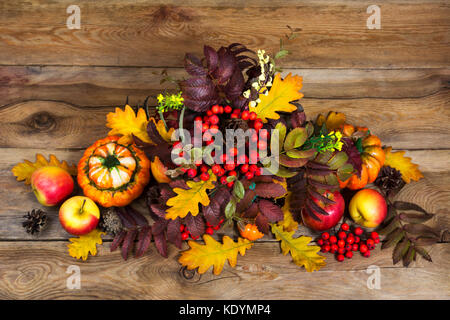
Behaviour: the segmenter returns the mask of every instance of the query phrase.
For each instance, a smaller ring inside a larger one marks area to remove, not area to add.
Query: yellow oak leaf
[[[385,161],[384,165],[389,166],[396,169],[400,171],[403,179],[406,183],[410,183],[411,180],[417,181],[424,177],[420,170],[418,169],[418,165],[411,162],[411,157],[404,157],[405,151],[392,152],[392,147],[384,147],[385,155]]]
[[[325,257],[319,255],[316,253],[320,250],[320,246],[308,245],[313,238],[305,236],[301,236],[297,238],[293,238],[294,231],[288,232],[283,231],[282,227],[274,224],[272,226],[272,233],[275,235],[276,239],[280,241],[282,253],[286,256],[289,252],[291,254],[293,261],[296,265],[305,267],[306,271],[311,272],[318,270],[322,267],[326,265],[325,261]]]
[[[303,98],[303,94],[298,91],[302,88],[302,77],[298,76],[292,76],[290,72],[282,81],[280,73],[277,73],[274,78],[273,84],[267,95],[263,94],[263,93],[259,95],[260,102],[254,107],[250,107],[250,111],[256,112],[259,118],[261,118],[263,122],[267,122],[267,118],[272,119],[279,119],[280,115],[276,112],[293,112],[298,108],[289,102]]]
[[[161,120],[160,120],[156,123],[154,118],[153,117],[149,119],[154,122],[155,122],[156,128],[159,133],[163,139],[167,142],[170,142],[171,140],[172,135],[175,129],[173,128],[171,128],[168,130],[167,131],[164,122]]]
[[[244,256],[247,249],[252,247],[253,243],[246,239],[240,238],[235,243],[229,236],[224,236],[222,240],[223,244],[217,241],[209,235],[203,235],[203,239],[206,244],[201,244],[195,241],[188,241],[189,249],[181,253],[179,260],[179,262],[189,270],[198,268],[198,273],[201,274],[205,273],[213,265],[213,271],[215,275],[219,275],[222,271],[226,260],[228,260],[230,266],[235,267],[236,265],[238,252],[243,256]]]
[[[189,189],[174,188],[173,190],[177,195],[171,198],[165,203],[171,207],[166,210],[166,219],[170,219],[174,220],[179,217],[184,218],[190,212],[192,216],[196,216],[199,212],[199,203],[205,206],[209,206],[210,200],[206,191],[215,188],[214,182],[217,180],[216,176],[210,172],[210,178],[206,181],[201,180],[197,182],[193,181],[188,181],[186,182]]]
[[[74,165],[70,165],[65,161],[60,162],[54,154],[50,154],[48,162],[42,154],[36,154],[36,160],[34,163],[28,160],[24,160],[24,162],[18,164],[13,167],[11,171],[18,181],[24,180],[27,185],[31,183],[31,176],[34,171],[42,167],[49,166],[54,166],[59,167],[65,170],[70,174],[74,176],[77,175],[77,167]]]
[[[125,144],[131,144],[133,141],[132,135],[133,135],[145,142],[152,143],[151,139],[149,137],[147,132],[147,128],[148,120],[144,109],[140,108],[136,114],[132,108],[128,105],[126,105],[124,110],[116,107],[115,112],[111,112],[107,114],[107,121],[106,126],[111,129],[107,135],[122,135],[118,143]]]
[[[101,236],[106,234],[97,229],[92,230],[89,234],[83,235],[78,238],[69,238],[70,244],[66,245],[69,249],[69,255],[77,259],[87,260],[89,253],[93,256],[97,255],[97,251],[96,244],[102,244],[102,240]]]
[[[346,121],[346,117],[345,114],[337,112],[331,111],[330,111],[326,118],[321,114],[319,114],[316,120],[316,124],[320,127],[325,123],[326,127],[329,131],[334,131],[340,128],[344,125]]]
[[[278,222],[278,225],[283,228],[284,231],[291,232],[297,230],[298,226],[298,222],[296,222],[293,218],[292,214],[290,211],[290,201],[292,193],[290,192],[289,191],[285,199],[285,202],[282,208],[282,213],[283,211],[284,216],[283,220]]]

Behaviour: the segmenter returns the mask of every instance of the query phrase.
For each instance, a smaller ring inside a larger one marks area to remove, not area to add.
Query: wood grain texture
[[[84,151],[32,149],[5,148],[0,150],[3,156],[0,160],[0,183],[3,187],[0,191],[0,203],[4,204],[0,211],[0,240],[34,240],[38,241],[67,239],[71,236],[61,228],[58,218],[58,208],[47,208],[39,205],[29,187],[22,182],[17,182],[10,171],[13,166],[24,159],[33,160],[36,153],[41,153],[48,157],[48,153],[53,153],[61,160],[76,164]],[[450,158],[450,150],[433,150],[429,151],[408,151],[406,155],[412,158],[414,162],[420,164],[420,168],[426,177],[418,182],[413,182],[405,187],[398,196],[398,200],[413,202],[423,207],[430,212],[438,214],[429,225],[438,226],[443,230],[450,230],[450,212],[448,208],[450,204],[450,175],[448,171]],[[47,229],[38,236],[27,235],[21,225],[22,216],[33,208],[41,208],[49,213],[49,221]],[[142,199],[133,203],[134,207],[150,219],[145,206],[145,201]],[[305,227],[300,226],[298,234],[314,236],[318,235]],[[221,230],[215,235],[220,237],[225,234],[235,237],[237,231],[229,229],[225,231]],[[271,240],[271,237],[265,237],[264,240]]]
[[[434,94],[420,98],[389,99],[381,98],[339,99],[329,99],[303,98],[301,102],[309,119],[315,119],[320,112],[326,114],[331,110],[345,113],[349,122],[355,124],[369,127],[373,133],[377,134],[386,145],[391,145],[399,149],[435,149],[450,148],[450,141],[448,137],[450,130],[450,122],[442,120],[450,118],[449,102],[450,98],[450,89],[445,89]],[[106,135],[109,130],[105,126],[107,113],[113,111],[115,107],[87,107],[74,105],[59,101],[36,101],[32,100],[6,106],[0,109],[0,147],[51,148],[86,148],[96,140]]]
[[[167,82],[160,84],[162,68],[106,67],[54,66],[0,66],[0,106],[13,104],[31,100],[44,100],[63,101],[71,104],[85,106],[119,106],[123,105],[127,96],[131,105],[141,104],[147,96],[151,97],[150,103],[155,103],[154,97],[162,91],[170,90],[176,87]],[[290,73],[299,75],[303,77],[303,86],[302,91],[307,98],[330,99],[386,98],[393,99],[402,98],[421,98],[435,94],[447,88],[450,80],[450,71],[446,69],[399,69],[393,70],[385,69],[381,70],[373,69],[293,69],[289,68],[284,70],[283,75]],[[182,79],[188,75],[182,67],[165,69],[173,79]]]
[[[450,246],[446,244],[437,244],[429,250],[435,262],[431,263],[419,258],[408,269],[397,266],[392,266],[390,250],[375,250],[370,260],[357,255],[341,264],[328,255],[327,266],[316,272],[309,273],[293,264],[290,257],[281,255],[279,245],[272,243],[257,243],[243,257],[239,256],[236,268],[232,269],[227,264],[220,276],[213,276],[211,270],[200,276],[196,273],[190,281],[183,277],[177,260],[179,251],[169,247],[169,257],[165,259],[158,255],[153,248],[142,258],[123,261],[118,252],[110,253],[106,246],[100,246],[98,256],[88,258],[86,262],[76,261],[67,254],[66,242],[0,242],[0,299],[180,299],[343,299],[400,299],[450,299],[450,283],[447,265],[450,258]],[[65,272],[70,265],[80,266],[81,280],[81,289],[67,289],[66,282],[69,275]],[[371,265],[380,266],[381,289],[368,289],[367,282],[369,275],[366,270]]]
[[[387,0],[381,6],[382,26],[380,30],[368,30],[366,26],[368,2],[362,0],[354,1],[242,1],[231,2],[215,1],[186,1],[180,7],[179,2],[171,0],[147,1],[123,0],[112,3],[106,0],[98,1],[83,0],[77,2],[81,10],[81,30],[71,30],[66,27],[66,8],[73,3],[69,0],[51,2],[40,0],[10,2],[2,0],[0,4],[0,64],[17,65],[98,65],[121,66],[180,66],[185,52],[201,52],[204,43],[217,46],[239,41],[252,48],[264,48],[270,51],[278,50],[280,36],[286,34],[286,25],[302,28],[301,37],[289,47],[295,54],[288,57],[282,64],[288,67],[364,68],[368,67],[383,68],[446,67],[448,63],[449,20],[450,8],[447,1],[405,1]]]

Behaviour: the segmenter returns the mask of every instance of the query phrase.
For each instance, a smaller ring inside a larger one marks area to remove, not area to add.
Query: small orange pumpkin
[[[361,152],[362,168],[360,178],[355,174],[345,181],[339,181],[341,189],[346,187],[353,190],[361,189],[369,183],[374,182],[377,177],[380,170],[384,164],[385,160],[385,154],[381,144],[381,140],[376,136],[371,134],[367,134],[368,129],[365,127],[355,127],[346,123],[342,130],[343,135],[347,137],[351,137],[354,135],[365,136],[362,139],[362,154]]]
[[[133,145],[123,145],[118,143],[119,136],[109,136],[97,141],[87,149],[78,164],[78,171],[77,180],[85,195],[105,207],[118,206],[125,206],[138,197],[150,180],[150,162],[142,150]]]

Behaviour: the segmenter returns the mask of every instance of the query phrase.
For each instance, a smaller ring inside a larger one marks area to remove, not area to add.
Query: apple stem
[[[86,202],[86,199],[84,199],[81,207],[79,213],[82,214],[83,212],[84,206]]]

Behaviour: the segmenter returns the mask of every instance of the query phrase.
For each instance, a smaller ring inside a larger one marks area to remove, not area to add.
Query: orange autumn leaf
[[[254,107],[250,107],[250,111],[254,111],[263,122],[267,122],[267,119],[279,119],[280,115],[276,112],[293,112],[298,108],[289,102],[303,98],[303,94],[298,91],[302,88],[302,77],[298,76],[292,76],[290,72],[282,81],[281,74],[277,73],[274,78],[273,84],[267,95],[263,93],[259,95],[260,102]]]
[[[119,141],[120,144],[131,144],[133,141],[132,135],[136,136],[141,140],[148,143],[153,143],[149,137],[147,132],[147,128],[148,120],[144,109],[140,108],[136,114],[132,108],[128,105],[126,105],[124,110],[116,107],[115,112],[111,112],[107,114],[107,121],[106,126],[111,129],[107,135],[122,135]]]
[[[48,162],[42,154],[36,154],[36,160],[34,163],[28,160],[24,160],[24,162],[16,165],[11,170],[18,182],[24,180],[27,185],[31,183],[31,176],[34,171],[42,167],[49,166],[54,166],[59,167],[65,170],[70,174],[74,176],[77,175],[77,167],[74,165],[70,165],[65,161],[60,162],[54,154],[50,154]]]
[[[167,131],[164,122],[161,120],[160,120],[156,123],[155,119],[153,117],[149,120],[155,122],[156,128],[158,132],[161,136],[166,142],[170,142],[171,140],[172,135],[175,130],[174,128],[171,128],[168,130]]]
[[[400,171],[403,179],[407,184],[412,180],[417,181],[424,177],[420,170],[418,169],[418,165],[411,162],[411,157],[404,157],[405,151],[392,152],[392,147],[387,147],[384,149],[385,153],[385,161],[384,165],[389,166],[396,169]]]
[[[215,275],[219,275],[222,271],[226,260],[228,260],[230,266],[235,267],[236,265],[238,252],[243,256],[244,256],[247,249],[252,247],[253,243],[246,239],[240,238],[235,243],[229,236],[224,236],[222,240],[223,244],[217,241],[209,235],[203,235],[203,239],[206,244],[201,244],[195,241],[187,241],[191,249],[182,252],[178,261],[189,270],[198,268],[198,273],[201,274],[205,273],[213,265],[213,271]]]
[[[199,212],[199,205],[208,206],[210,202],[207,191],[215,188],[214,182],[217,180],[215,175],[210,172],[210,178],[206,181],[201,180],[197,182],[193,181],[187,181],[186,183],[189,189],[174,188],[173,190],[177,195],[169,199],[166,203],[170,208],[167,209],[165,218],[174,220],[179,217],[184,218],[190,212],[192,216],[196,216]]]
[[[96,229],[85,235],[79,236],[79,238],[69,238],[70,244],[66,245],[69,249],[69,255],[77,259],[87,260],[89,253],[94,256],[97,254],[97,250],[96,245],[98,244],[102,244],[102,240],[101,236],[107,234]]]

